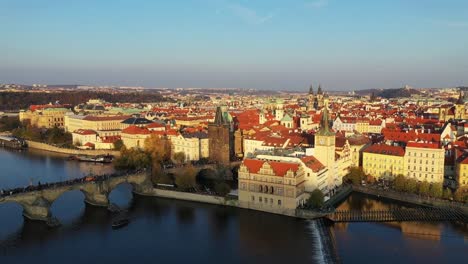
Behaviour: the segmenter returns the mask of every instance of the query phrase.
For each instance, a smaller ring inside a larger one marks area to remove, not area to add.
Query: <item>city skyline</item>
[[[351,3],[337,0],[299,1],[284,2],[278,1],[222,1],[208,0],[191,2],[175,1],[168,2],[154,1],[80,1],[73,4],[50,0],[40,1],[1,1],[0,29],[8,41],[0,43],[0,54],[4,63],[0,67],[0,83],[26,83],[110,85],[155,87],[191,87],[212,88],[221,87],[290,90],[306,89],[311,82],[316,86],[319,82],[328,90],[354,90],[376,88],[396,88],[408,84],[415,87],[451,87],[467,85],[468,59],[468,20],[462,17],[468,10],[468,4],[461,1],[355,1]]]

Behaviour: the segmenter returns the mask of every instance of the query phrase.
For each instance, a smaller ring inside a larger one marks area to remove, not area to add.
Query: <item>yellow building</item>
[[[81,115],[66,115],[64,120],[65,126],[65,130],[71,132],[81,129],[88,130],[93,130],[97,132],[99,136],[115,136],[120,135],[121,128],[122,126],[121,122],[131,117],[127,115],[89,115],[85,116]]]
[[[419,181],[424,181],[442,183],[444,178],[444,172],[445,150],[436,143],[412,142],[408,142],[405,155],[405,176],[415,179]]]
[[[368,174],[378,179],[382,178],[387,179],[392,179],[398,175],[405,175],[404,164],[404,159],[405,151],[403,147],[384,145],[386,144],[375,144],[370,146],[363,150],[363,169],[364,173]]]
[[[202,158],[209,158],[209,143],[208,134],[200,132],[198,133],[194,133],[181,135],[181,134],[174,136],[170,137],[172,151],[171,152],[172,155],[179,152],[184,152],[186,161],[197,161]]]
[[[31,125],[36,127],[43,128],[51,128],[55,127],[64,128],[64,118],[66,113],[70,112],[70,110],[65,108],[51,107],[44,107],[46,108],[24,111],[19,112],[19,119],[21,122],[26,121],[30,122]]]
[[[126,128],[121,131],[121,139],[123,143],[128,149],[130,148],[134,148],[143,149],[144,147],[145,140],[151,135],[151,131],[146,128],[143,128],[135,126],[131,126]]]
[[[245,159],[239,169],[239,203],[241,207],[271,212],[276,213],[293,214],[295,210],[299,205],[303,204],[308,196],[305,192],[305,184],[304,173],[299,163],[280,161],[266,161],[258,159]]]
[[[455,175],[457,183],[459,187],[464,187],[468,186],[468,156],[463,156],[457,160],[456,165],[456,171]]]
[[[370,120],[362,118],[364,119],[358,119],[356,120],[356,124],[355,128],[357,132],[362,134],[363,133],[368,133],[369,131],[369,121]]]

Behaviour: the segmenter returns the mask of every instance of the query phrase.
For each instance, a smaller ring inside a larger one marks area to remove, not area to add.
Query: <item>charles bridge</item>
[[[23,209],[23,215],[27,218],[32,220],[49,221],[52,219],[51,211],[50,209],[55,200],[65,193],[70,191],[77,190],[81,191],[85,197],[85,202],[94,206],[107,207],[110,205],[109,200],[109,195],[111,191],[121,184],[127,183],[131,185],[134,193],[142,195],[150,195],[153,189],[149,173],[145,171],[128,174],[119,174],[100,176],[88,177],[55,183],[51,183],[12,190],[2,191],[0,198],[0,203],[14,202],[20,204]]]

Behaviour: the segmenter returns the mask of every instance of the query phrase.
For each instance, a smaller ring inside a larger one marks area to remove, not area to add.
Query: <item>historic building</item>
[[[378,179],[383,178],[389,180],[393,178],[398,175],[405,175],[405,168],[404,161],[405,151],[403,147],[397,146],[393,146],[382,144],[375,144],[366,148],[363,152],[363,169],[364,173],[368,174]]]
[[[405,158],[406,176],[420,181],[424,181],[442,183],[444,178],[444,171],[445,151],[443,147],[441,147],[439,143],[427,142],[408,142],[406,147]]]
[[[197,161],[203,158],[209,158],[209,140],[207,134],[203,132],[197,132],[193,133],[178,134],[174,136],[170,136],[171,147],[172,149],[171,154],[173,158],[175,153],[183,152],[185,156],[185,161]]]
[[[27,121],[33,126],[41,128],[51,128],[55,127],[64,128],[64,118],[67,113],[71,112],[69,109],[52,105],[46,105],[42,106],[31,106],[28,111],[20,111],[19,116],[19,120],[22,122]]]
[[[209,150],[209,154],[210,160],[227,165],[233,159],[234,155],[234,129],[233,122],[232,118],[227,111],[223,111],[222,107],[217,107],[216,113],[214,122],[208,124]]]
[[[308,195],[305,191],[305,185],[304,172],[302,167],[299,163],[283,161],[269,161],[258,159],[245,159],[239,169],[239,203],[241,207],[271,212],[287,214],[293,215],[296,208],[304,203]]]

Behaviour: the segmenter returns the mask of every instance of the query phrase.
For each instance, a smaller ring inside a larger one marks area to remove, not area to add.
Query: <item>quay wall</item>
[[[424,206],[430,206],[444,208],[454,208],[462,210],[466,214],[468,214],[468,205],[456,202],[454,202],[438,199],[423,197],[414,194],[402,193],[390,190],[384,190],[386,191],[366,187],[362,186],[352,186],[353,191],[370,195],[378,197],[383,197],[389,199],[410,203],[419,205]]]
[[[238,203],[237,200],[230,200],[223,197],[217,196],[199,194],[168,190],[159,189],[157,188],[153,188],[152,192],[145,195],[151,196],[173,199],[189,201],[205,203],[219,205],[223,205],[237,207]]]
[[[59,153],[71,155],[86,155],[93,156],[104,155],[109,154],[115,156],[120,156],[120,152],[115,150],[88,150],[72,149],[62,148],[54,146],[44,143],[33,141],[28,140],[27,143],[29,148],[38,149],[46,151],[54,152]]]
[[[295,209],[297,210],[289,209],[276,209],[258,206],[254,206],[241,203],[236,199],[227,199],[223,197],[210,195],[191,193],[153,188],[152,192],[146,194],[144,195],[165,198],[188,201],[227,206],[236,207],[244,209],[248,209],[270,213],[293,217],[304,219],[315,219],[323,217],[327,215],[326,213],[318,212],[307,210]]]

